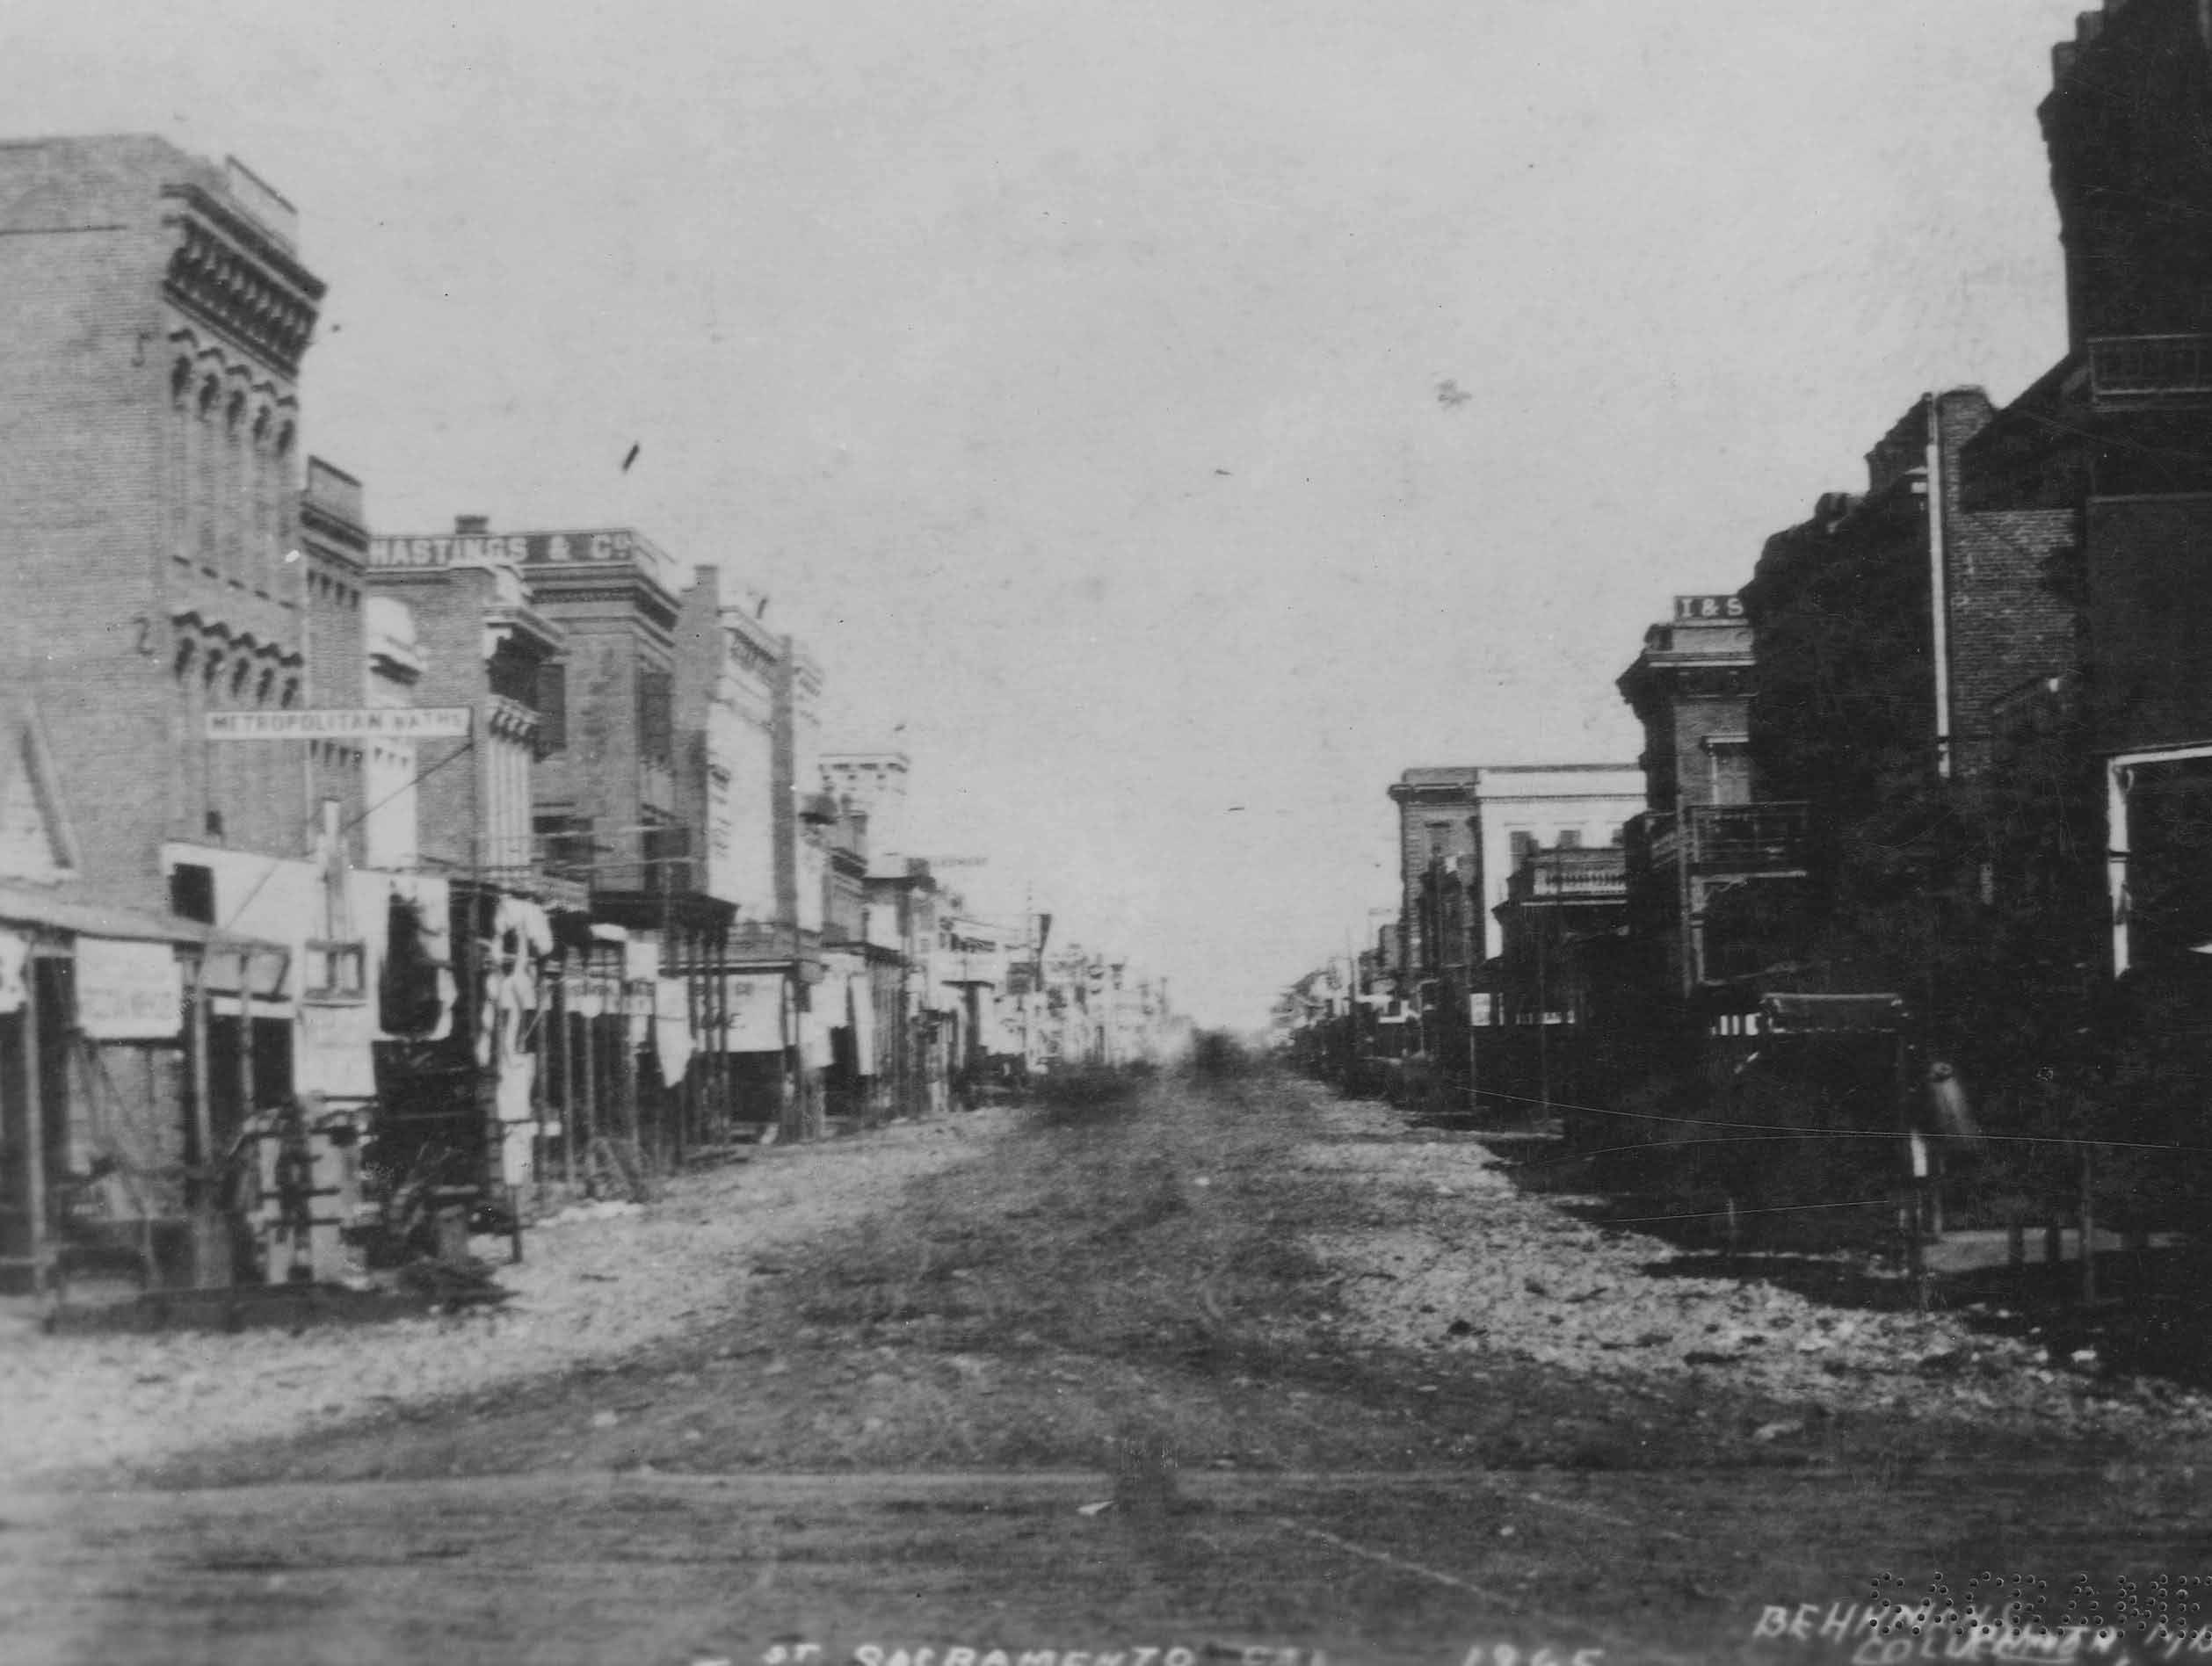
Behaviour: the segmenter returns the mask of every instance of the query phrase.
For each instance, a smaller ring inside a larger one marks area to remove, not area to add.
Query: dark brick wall
[[[1994,704],[2032,679],[2062,674],[2074,668],[2079,656],[2078,610],[2052,589],[2047,576],[2052,559],[2078,546],[2079,518],[2071,511],[2028,510],[1959,515],[1952,523],[1949,554],[1954,764],[1964,774],[1986,767],[1992,746]]]
[[[2054,89],[2040,108],[2066,258],[2071,342],[2078,350],[2091,337],[2212,330],[2212,249],[2202,231],[2212,207],[2212,154],[2204,142],[2206,118],[2212,110],[2212,63],[2200,0],[2129,0],[2082,14],[2077,41],[2058,48]]]
[[[1424,877],[1428,872],[1432,850],[1441,850],[1446,873],[1457,875],[1464,884],[1478,877],[1480,857],[1474,785],[1456,792],[1433,786],[1408,789],[1403,783],[1391,790],[1398,808],[1401,873],[1401,910],[1406,967],[1417,973],[1432,968],[1433,963],[1424,930]],[[1444,958],[1455,963],[1464,959],[1460,944],[1446,944]]]
[[[1748,692],[1731,695],[1692,696],[1676,700],[1672,709],[1673,766],[1683,804],[1698,805],[1715,801],[1712,760],[1704,742],[1718,735],[1742,739],[1748,735],[1751,699]]]
[[[2100,744],[2108,750],[2212,740],[2212,677],[2207,676],[2207,643],[2212,643],[2212,496],[2136,499],[2092,499],[2087,513],[2091,634],[2094,647],[2089,680]]]

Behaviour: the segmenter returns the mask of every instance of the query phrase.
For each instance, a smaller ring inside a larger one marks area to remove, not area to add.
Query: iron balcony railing
[[[1803,865],[1808,829],[1808,805],[1799,800],[1690,807],[1684,815],[1651,811],[1640,819],[1641,844],[1647,864],[1655,868],[1672,867],[1686,861],[1696,869],[1745,873],[1795,869]]]
[[[1516,902],[1552,900],[1614,901],[1625,898],[1627,891],[1627,858],[1623,851],[1606,849],[1581,851],[1546,851],[1530,857],[1508,880],[1508,897]]]
[[[688,829],[654,827],[598,834],[588,829],[533,835],[537,870],[555,880],[571,882],[599,893],[680,894],[700,888],[704,866],[692,857]]]
[[[2089,342],[2089,361],[2092,399],[2102,403],[2130,403],[2189,400],[2212,396],[2212,333],[2101,337]]]

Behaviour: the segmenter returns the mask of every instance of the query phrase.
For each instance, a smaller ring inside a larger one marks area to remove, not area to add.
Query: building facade
[[[1805,808],[1802,803],[1759,802],[1749,742],[1755,670],[1752,634],[1740,597],[1733,594],[1678,595],[1670,619],[1648,629],[1642,654],[1616,683],[1646,732],[1643,762],[1649,808],[1628,828],[1628,912],[1643,964],[1638,981],[1663,1004],[1680,1002],[1740,968],[1722,945],[1708,941],[1708,903],[1715,896],[1750,884],[1802,880]]]

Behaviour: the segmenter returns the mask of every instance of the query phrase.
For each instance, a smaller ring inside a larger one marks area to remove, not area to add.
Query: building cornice
[[[164,194],[181,199],[192,213],[173,216],[167,221],[180,232],[165,272],[164,292],[178,308],[294,377],[312,333],[324,286],[256,228],[195,186],[166,187]]]

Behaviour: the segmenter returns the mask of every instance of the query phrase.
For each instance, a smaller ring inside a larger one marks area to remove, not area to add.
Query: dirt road
[[[1572,1662],[1901,1660],[1975,1640],[1867,1632],[1881,1602],[2027,1597],[2044,1618],[2185,1618],[2175,1578],[2212,1571],[2197,1468],[2211,1464],[2191,1404],[2117,1384],[2040,1384],[2089,1408],[2062,1416],[2048,1396],[1953,1395],[1951,1338],[1922,1335],[1945,1376],[1684,1366],[1711,1333],[1686,1320],[1666,1345],[1606,1347],[1664,1284],[1664,1257],[1623,1237],[1595,1241],[1551,1204],[1452,1176],[1486,1172],[1479,1141],[1420,1133],[1273,1080],[1175,1086],[1114,1105],[1048,1106],[959,1163],[920,1167],[891,1206],[745,1264],[747,1299],[543,1379],[497,1381],[371,1422],[173,1455],[139,1470],[0,1498],[0,1615],[10,1662],[508,1660],[1024,1666],[1186,1666],[1284,1649],[1456,1666],[1572,1666]],[[1432,1241],[1545,1255],[1552,1281],[1524,1313],[1490,1286],[1461,1313],[1426,1260],[1415,1278],[1370,1278],[1414,1227]],[[1527,1330],[1601,1274],[1620,1324],[1576,1318],[1589,1352]],[[1881,1339],[1881,1315],[1784,1314],[1752,1293],[1775,1326],[1844,1318]],[[2166,1658],[2137,1635],[2094,1659]]]

